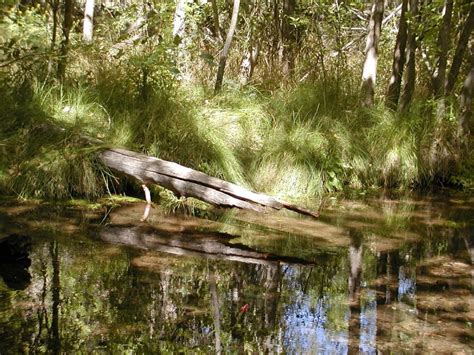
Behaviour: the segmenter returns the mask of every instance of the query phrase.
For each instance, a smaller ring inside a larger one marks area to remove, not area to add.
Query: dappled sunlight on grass
[[[301,199],[321,197],[330,192],[352,189],[364,190],[380,187],[408,190],[432,180],[434,175],[445,174],[440,170],[435,170],[425,158],[428,140],[438,128],[435,123],[424,123],[414,114],[399,116],[381,106],[370,110],[349,109],[335,102],[314,84],[305,84],[287,91],[281,89],[270,96],[251,87],[229,89],[212,97],[203,88],[158,82],[143,99],[138,91],[126,92],[120,79],[121,71],[107,66],[93,85],[63,86],[33,82],[24,93],[27,104],[19,109],[16,94],[5,92],[6,97],[2,110],[8,119],[0,132],[8,150],[19,152],[14,159],[2,159],[2,185],[21,196],[67,198],[72,196],[99,197],[105,192],[119,188],[107,171],[94,160],[94,153],[103,147],[91,145],[85,137],[103,140],[105,146],[119,146],[178,163],[259,191],[286,198]],[[23,127],[14,134],[4,138],[14,127]]]

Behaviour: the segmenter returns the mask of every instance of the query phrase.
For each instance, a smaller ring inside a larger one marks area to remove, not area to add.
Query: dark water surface
[[[95,352],[114,353],[228,352],[233,353],[422,353],[426,352],[472,354],[474,345],[474,273],[474,196],[446,195],[427,198],[406,197],[401,199],[373,198],[357,201],[346,200],[327,202],[318,221],[288,213],[261,215],[239,211],[224,214],[216,220],[165,214],[157,208],[153,209],[147,222],[140,222],[143,204],[94,210],[62,205],[43,205],[6,201],[0,202],[0,353],[44,352],[53,353]]]

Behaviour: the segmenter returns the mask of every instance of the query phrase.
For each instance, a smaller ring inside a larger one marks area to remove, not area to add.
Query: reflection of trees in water
[[[408,245],[401,250],[375,254],[364,244],[363,235],[355,230],[349,232],[353,242],[349,248],[321,254],[315,266],[297,266],[276,262],[260,265],[197,259],[171,257],[164,254],[155,253],[153,267],[148,269],[131,266],[130,260],[147,253],[114,247],[61,241],[38,245],[32,254],[32,283],[26,291],[31,301],[28,311],[16,316],[21,322],[9,324],[10,330],[23,329],[13,344],[26,344],[31,351],[70,352],[80,349],[102,349],[113,352],[130,351],[142,352],[177,351],[183,348],[216,352],[228,350],[239,352],[250,349],[255,352],[303,352],[318,348],[329,352],[360,351],[372,352],[375,348],[375,336],[386,337],[387,325],[385,318],[392,315],[387,308],[396,302],[407,302],[407,296],[414,293],[415,268],[418,257],[438,254],[452,248],[467,255],[463,234],[420,244]],[[407,309],[408,319],[417,319],[417,314],[411,314]],[[372,287],[371,282],[381,279],[380,283]]]
[[[214,323],[215,345],[215,350],[217,354],[221,354],[222,349],[221,332],[221,322],[220,307],[219,300],[217,292],[216,278],[215,271],[211,271],[208,276],[208,280],[210,288],[212,314]]]
[[[59,326],[60,321],[59,319],[60,297],[60,265],[58,245],[57,241],[53,241],[50,246],[50,250],[52,266],[52,280],[51,284],[52,304],[52,312],[51,331],[49,335],[49,348],[53,354],[59,354],[61,349],[61,344]]]

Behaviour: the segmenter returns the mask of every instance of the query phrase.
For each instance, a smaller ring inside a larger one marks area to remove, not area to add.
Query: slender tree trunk
[[[57,16],[59,4],[58,3],[59,0],[50,0],[49,3],[51,7],[52,15],[52,22],[53,20],[52,27],[51,44],[50,48],[53,53],[56,47],[57,28],[58,20],[58,14]],[[48,64],[48,77],[53,71],[53,67],[55,62],[56,61],[51,58],[50,57]]]
[[[296,35],[294,26],[291,23],[291,19],[294,15],[296,7],[296,0],[283,0],[283,10],[281,30],[282,48],[282,70],[285,75],[289,75],[293,72],[294,66],[294,48],[296,40]]]
[[[217,3],[217,0],[211,0],[212,10],[213,14],[214,30],[214,36],[217,38],[221,39],[222,37],[220,29],[219,19],[219,15]]]
[[[271,58],[272,68],[270,69],[274,70],[278,62],[278,54],[281,42],[281,37],[280,39],[281,31],[280,15],[279,4],[279,0],[272,0],[273,19],[272,23],[273,27],[272,50]]]
[[[235,30],[237,25],[238,16],[240,4],[240,0],[234,0],[231,21],[227,34],[225,43],[220,58],[215,87],[215,93],[219,92],[221,88],[227,59],[228,52],[230,48]]]
[[[407,23],[406,16],[408,5],[408,0],[403,0],[398,32],[397,34],[393,58],[392,73],[389,83],[386,99],[386,105],[392,109],[396,109],[399,99],[402,79],[405,62],[405,51],[407,40]]]
[[[240,83],[243,85],[247,85],[250,81],[253,75],[254,69],[258,59],[259,51],[259,44],[257,43],[254,47],[249,49],[245,54],[242,60],[240,67]]]
[[[51,3],[52,16],[53,24],[51,42],[51,49],[54,50],[56,46],[57,28],[58,21],[58,17],[57,15],[59,6],[58,1],[60,0],[51,0],[50,5]]]
[[[57,75],[59,80],[62,81],[64,80],[67,62],[67,56],[69,48],[70,36],[70,31],[72,27],[73,19],[72,13],[73,11],[74,0],[65,0],[64,5],[64,12],[63,29],[62,27],[63,35],[63,39],[61,43],[60,58],[58,65],[58,71]]]
[[[405,83],[402,95],[400,101],[399,110],[402,112],[406,112],[410,105],[413,95],[415,87],[416,75],[416,55],[417,43],[416,38],[415,27],[413,23],[408,27],[406,55],[407,59],[407,68],[405,78]],[[413,20],[419,18],[418,13],[418,0],[409,0],[409,11]]]
[[[473,112],[472,112],[474,89],[474,46],[472,46],[470,50],[470,69],[466,78],[463,85],[462,91],[460,97],[460,114],[458,124],[458,138],[461,145],[467,145],[470,132],[470,121],[472,117]]]
[[[176,8],[174,16],[173,25],[173,31],[172,33],[174,42],[177,46],[176,57],[176,63],[179,70],[180,76],[179,74],[180,79],[189,79],[189,72],[188,67],[186,63],[189,62],[188,57],[187,46],[185,40],[186,13],[189,0],[177,0]]]
[[[452,14],[454,0],[446,0],[443,9],[443,17],[441,26],[439,30],[437,44],[437,65],[433,74],[432,79],[433,91],[434,97],[439,98],[445,96],[446,77],[446,73],[448,54],[450,43],[450,33]]]
[[[95,0],[86,0],[85,5],[84,17],[83,28],[83,40],[86,42],[92,42],[93,36],[93,20],[94,12]]]
[[[185,27],[186,11],[187,0],[178,0],[177,2],[173,23],[173,30],[172,34],[175,41],[179,43],[182,39],[184,34]]]
[[[457,45],[456,49],[448,76],[446,86],[446,95],[451,94],[453,90],[457,80],[461,66],[465,51],[467,47],[472,31],[474,27],[474,3],[471,3],[469,14],[463,26]]]
[[[370,23],[369,24],[369,32],[367,38],[365,53],[365,58],[362,77],[361,98],[361,104],[365,107],[372,107],[374,103],[374,98],[377,68],[378,46],[381,30],[381,26],[383,17],[384,5],[384,0],[374,0],[372,7]]]

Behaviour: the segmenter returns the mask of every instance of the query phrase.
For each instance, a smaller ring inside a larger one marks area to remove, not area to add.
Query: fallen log
[[[279,210],[284,208],[302,214],[318,218],[320,213],[312,211],[267,195],[253,192],[235,184],[207,175],[203,173],[183,166],[176,163],[152,157],[123,149],[114,148],[105,150],[99,156],[102,162],[112,170],[134,177],[144,184],[145,193],[147,194],[146,184],[157,184],[172,191],[178,196],[193,197],[218,207],[247,209],[259,212],[263,212],[268,208]]]
[[[101,240],[109,243],[123,245],[140,249],[158,251],[174,255],[203,258],[215,260],[235,261],[243,263],[266,265],[274,265],[278,263],[283,263],[289,265],[314,265],[313,262],[308,261],[294,257],[282,256],[258,251],[244,245],[230,242],[235,237],[224,233],[214,232],[174,233],[168,233],[147,225],[136,226],[132,225],[114,225],[105,227],[98,232]]]

